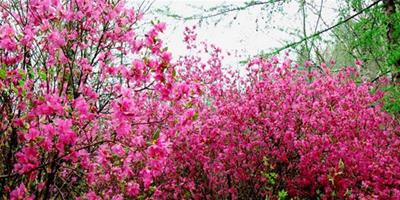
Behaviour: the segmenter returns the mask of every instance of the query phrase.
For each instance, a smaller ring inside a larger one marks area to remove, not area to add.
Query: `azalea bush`
[[[302,70],[287,57],[281,60],[274,58],[253,58],[242,71],[223,67],[224,52],[216,46],[197,41],[194,28],[187,28],[183,39],[187,46],[188,54],[175,60],[164,44],[160,36],[167,26],[161,22],[154,22],[151,26],[141,23],[142,13],[123,1],[100,0],[96,1],[82,0],[21,1],[9,0],[0,3],[0,94],[0,193],[2,198],[21,199],[255,199],[291,197],[303,199],[353,199],[368,198],[392,199],[400,198],[400,127],[398,122],[384,111],[383,92],[375,89],[375,85],[360,80],[357,68],[345,68],[336,74],[329,71],[330,65],[323,64],[316,70]],[[305,68],[313,67],[307,62]]]
[[[179,106],[173,107],[168,95],[174,87],[174,66],[170,63],[171,54],[167,52],[157,35],[165,29],[165,23],[156,23],[147,30],[138,29],[138,22],[143,14],[119,1],[43,1],[1,1],[0,51],[1,75],[0,89],[1,93],[1,147],[1,195],[12,199],[35,198],[46,199],[51,198],[93,198],[96,194],[104,198],[113,197],[131,197],[149,192],[153,177],[161,175],[165,162],[165,156],[168,139],[159,130],[173,119],[173,115],[179,111]]]
[[[275,57],[269,59],[257,58],[251,60],[244,72],[221,69],[222,54],[219,48],[205,44],[192,44],[197,36],[189,28],[185,34],[189,40],[189,49],[199,47],[210,54],[209,60],[202,61],[197,55],[203,50],[194,51],[194,56],[184,57],[179,64],[186,67],[179,73],[183,75],[191,74],[192,79],[185,76],[185,79],[204,85],[203,102],[195,110],[199,111],[192,123],[185,129],[180,131],[179,139],[172,140],[178,151],[170,152],[176,155],[173,161],[182,160],[184,168],[178,171],[182,182],[190,180],[184,190],[189,190],[192,198],[227,199],[260,199],[265,197],[274,198],[295,197],[303,199],[340,199],[379,198],[384,199],[397,198],[399,194],[399,140],[400,131],[398,121],[389,114],[382,111],[384,93],[376,89],[375,85],[361,80],[358,71],[359,66],[345,68],[336,74],[329,70],[336,63],[322,64],[315,70],[300,70],[300,66],[294,63],[287,57],[281,60]],[[311,62],[305,62],[304,67],[311,68]],[[386,84],[387,80],[382,79],[379,84]]]

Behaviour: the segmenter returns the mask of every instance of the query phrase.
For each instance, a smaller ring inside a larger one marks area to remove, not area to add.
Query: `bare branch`
[[[264,55],[261,56],[267,57],[268,56],[277,54],[284,50],[298,45],[310,39],[322,34],[335,28],[347,22],[361,14],[367,10],[378,4],[378,3],[382,1],[383,0],[377,0],[368,6],[358,12],[339,22],[334,25],[327,28],[323,30],[317,32],[313,34],[303,38],[301,40],[291,43],[288,44],[282,47],[277,49],[271,53]]]
[[[256,1],[246,2],[245,5],[241,6],[234,7],[222,10],[218,10],[218,12],[206,15],[198,14],[187,17],[185,17],[177,15],[166,14],[167,16],[182,20],[202,20],[215,17],[217,16],[224,15],[231,12],[244,10],[251,7],[264,5],[269,4],[278,3],[276,2],[281,2],[284,0],[271,0],[267,1],[259,1],[261,2]],[[209,13],[212,10],[216,10],[219,6],[215,7],[213,7],[209,9],[208,10]]]

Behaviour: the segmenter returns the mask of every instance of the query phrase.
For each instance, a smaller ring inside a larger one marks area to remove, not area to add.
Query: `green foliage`
[[[156,129],[156,130],[153,135],[153,139],[152,137],[153,141],[155,141],[159,138],[161,130],[160,129]]]
[[[288,195],[288,194],[284,188],[282,190],[282,185],[279,179],[278,178],[278,174],[273,166],[269,161],[270,160],[266,157],[264,157],[263,160],[263,162],[265,169],[262,173],[262,176],[266,178],[267,180],[267,182],[265,186],[264,187],[270,192],[272,192],[269,194],[275,197],[278,197],[279,200],[282,200],[287,199]],[[266,199],[269,199],[269,195],[268,196],[267,194]]]
[[[337,27],[333,32],[335,39],[335,43],[332,50],[332,56],[337,62],[338,66],[344,66],[353,65],[354,59],[358,58],[364,61],[364,65],[361,70],[363,76],[373,80],[381,74],[389,74],[386,72],[391,72],[392,75],[398,70],[396,66],[400,59],[399,30],[400,32],[400,13],[398,8],[393,15],[387,15],[381,3],[376,6],[372,7],[364,12],[363,14],[341,26]],[[362,9],[372,2],[368,1],[354,0],[346,0],[344,6],[340,10],[340,15],[344,18],[352,12],[356,12]],[[393,41],[388,40],[388,24],[393,23]]]
[[[7,74],[5,69],[1,68],[0,69],[0,77],[1,79],[5,79]]]
[[[288,195],[287,191],[283,190],[281,190],[280,192],[279,190],[278,196],[278,200],[283,200],[287,199]]]
[[[400,86],[396,85],[391,85],[387,87],[386,86],[385,91],[386,93],[384,99],[384,105],[383,109],[388,112],[394,114],[399,114],[400,112]]]
[[[43,71],[38,71],[39,78],[42,80],[46,80],[47,78],[47,74]]]

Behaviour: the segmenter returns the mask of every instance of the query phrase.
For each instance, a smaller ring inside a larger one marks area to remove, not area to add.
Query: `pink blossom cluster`
[[[187,199],[274,199],[284,190],[289,197],[305,199],[400,199],[400,124],[382,109],[382,92],[372,84],[360,81],[356,68],[345,68],[337,73],[330,72],[328,65],[322,63],[319,70],[303,71],[288,58],[256,58],[249,61],[245,70],[225,69],[223,62],[225,54],[219,47],[203,42],[197,43],[195,28],[187,28],[183,39],[188,49],[187,55],[175,60],[159,36],[166,28],[165,23],[155,22],[149,27],[140,21],[144,13],[121,0],[31,0],[0,2],[0,79],[0,197],[7,199]],[[308,61],[305,66],[312,67]]]
[[[381,100],[383,92],[373,91],[373,85],[366,83],[356,83],[357,72],[352,68],[344,69],[337,74],[332,74],[327,67],[323,72],[313,71],[309,74],[299,70],[288,58],[282,62],[273,59],[253,59],[248,66],[249,75],[245,79],[247,84],[241,88],[234,86],[212,95],[214,101],[211,108],[203,110],[197,123],[198,135],[194,138],[202,137],[204,142],[200,146],[207,149],[202,153],[196,152],[194,156],[208,164],[213,163],[211,169],[204,167],[204,171],[215,179],[211,186],[221,186],[215,190],[223,193],[222,198],[235,197],[243,199],[255,194],[261,195],[274,196],[283,189],[288,191],[289,196],[310,199],[318,197],[325,199],[395,199],[400,198],[400,181],[399,170],[400,154],[399,125],[397,121],[381,110],[382,104]],[[215,148],[210,154],[207,148]],[[210,177],[207,181],[214,180]]]

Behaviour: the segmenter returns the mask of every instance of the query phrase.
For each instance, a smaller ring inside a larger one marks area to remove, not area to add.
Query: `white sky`
[[[292,32],[302,27],[302,17],[298,11],[299,7],[298,3],[294,1],[283,5],[283,12],[274,12],[271,19],[267,19],[270,15],[268,10],[261,10],[261,6],[255,6],[239,12],[233,12],[223,17],[221,21],[216,25],[213,24],[220,18],[218,17],[208,19],[209,24],[204,23],[198,27],[198,20],[192,20],[188,21],[178,20],[163,16],[158,13],[151,14],[146,17],[156,18],[167,23],[167,30],[163,37],[166,42],[168,47],[176,57],[185,53],[185,47],[182,42],[183,36],[183,31],[186,26],[197,25],[198,40],[205,40],[220,47],[225,51],[236,52],[243,56],[242,58],[229,58],[231,63],[242,60],[248,56],[254,56],[261,52],[284,46],[285,42],[300,40],[299,38],[289,34],[285,31],[279,30],[279,28],[288,30]],[[202,13],[197,7],[204,7],[205,9],[223,4],[233,4],[239,6],[243,6],[246,1],[206,0],[208,1],[156,0],[150,10],[163,9],[168,6],[172,12],[181,16],[186,17]],[[324,0],[324,7],[322,13],[322,17],[330,26],[339,20],[335,19],[337,15],[334,9],[337,5],[336,0]],[[307,22],[308,33],[314,32],[317,16],[308,11]],[[308,2],[313,3],[319,9],[320,0],[309,0]],[[318,30],[321,30],[327,27],[321,20]],[[258,32],[256,22],[257,18],[259,23]],[[236,16],[236,20],[232,20]]]

